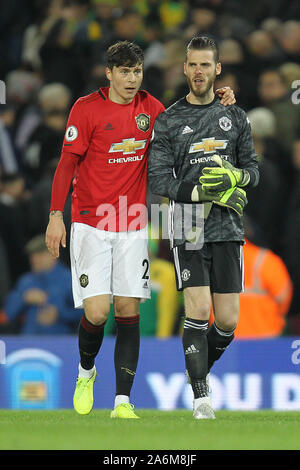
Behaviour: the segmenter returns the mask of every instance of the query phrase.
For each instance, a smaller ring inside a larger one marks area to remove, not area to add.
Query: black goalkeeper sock
[[[139,322],[139,315],[130,317],[123,317],[115,316],[116,324],[116,340],[114,356],[116,379],[116,395],[127,395],[129,398],[138,362],[140,341]]]
[[[193,391],[195,399],[202,397],[207,396],[208,392],[206,384],[207,366],[208,351],[207,344],[207,337],[206,333],[208,325],[208,321],[205,321],[186,318],[184,323],[184,327],[182,341],[184,350],[186,367],[189,378]]]
[[[234,330],[230,331],[226,331],[222,330],[213,323],[208,330],[207,334],[208,350],[208,373],[214,363],[214,362],[220,358],[234,338]]]
[[[99,351],[102,344],[104,333],[104,328],[105,322],[100,325],[94,325],[83,315],[80,322],[78,335],[79,337],[79,343],[80,361],[82,368],[88,370],[92,369],[94,365],[95,359]]]

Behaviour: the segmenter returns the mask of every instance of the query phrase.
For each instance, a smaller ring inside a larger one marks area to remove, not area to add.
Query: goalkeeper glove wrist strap
[[[180,202],[186,202],[188,203],[195,202],[213,201],[213,196],[209,195],[206,194],[202,189],[200,185],[196,185],[193,183],[186,182],[182,182],[179,187],[176,200]]]
[[[185,202],[189,203],[193,202],[192,200],[192,196],[191,196],[194,189],[195,185],[194,183],[185,182],[181,182],[181,183],[178,189],[177,196],[176,200],[180,202]]]
[[[246,170],[242,170],[242,178],[238,185],[240,187],[244,187],[248,185],[250,181],[250,175],[248,171]]]

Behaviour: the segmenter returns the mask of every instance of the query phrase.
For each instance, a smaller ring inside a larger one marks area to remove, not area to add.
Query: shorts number
[[[149,273],[148,275],[149,267],[149,263],[148,259],[144,259],[142,265],[145,266],[146,264],[146,268],[143,276],[142,279],[149,279]]]

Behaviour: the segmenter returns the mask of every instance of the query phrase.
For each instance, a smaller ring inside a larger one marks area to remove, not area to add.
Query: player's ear
[[[186,62],[184,62],[184,75],[186,75]]]
[[[112,72],[110,68],[108,67],[105,68],[105,73],[108,80],[111,81],[112,77]]]
[[[219,61],[216,66],[216,75],[220,75],[221,73],[221,64]]]

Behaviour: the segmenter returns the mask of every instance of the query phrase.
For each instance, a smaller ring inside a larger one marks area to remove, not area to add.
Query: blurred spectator
[[[293,161],[296,172],[296,176],[289,200],[287,201],[285,213],[285,247],[284,256],[293,282],[295,286],[294,293],[289,316],[292,332],[295,334],[300,334],[300,262],[299,231],[300,233],[300,138],[294,143],[293,150]]]
[[[146,71],[151,66],[156,66],[161,60],[163,56],[164,58],[165,52],[161,34],[158,23],[150,23],[145,23],[144,37],[147,44],[148,45],[145,51],[144,70]],[[156,77],[153,73],[152,78]]]
[[[240,311],[238,323],[235,333],[235,338],[262,338],[273,337],[282,335],[285,329],[286,321],[286,316],[288,312],[292,297],[293,286],[289,274],[285,265],[281,259],[270,250],[265,249],[255,245],[246,238],[246,243],[243,248],[244,254],[245,284],[244,291],[240,296]]]
[[[253,220],[254,242],[258,244],[271,249],[278,253],[281,251],[283,242],[284,218],[286,202],[290,183],[288,179],[288,174],[287,167],[284,162],[283,154],[280,150],[280,143],[275,139],[276,125],[275,117],[271,111],[265,108],[256,108],[247,113],[250,121],[255,150],[258,156],[258,160],[260,173],[260,180],[257,188],[248,188],[247,193],[248,203],[245,209],[245,213]],[[263,200],[263,205],[257,202]]]
[[[290,91],[287,86],[284,75],[277,69],[270,69],[262,72],[259,78],[258,92],[262,104],[273,112],[276,118],[276,134],[287,152],[291,153],[294,140],[296,139],[299,132],[300,114],[300,107],[293,104],[290,95]]]
[[[216,88],[220,88],[223,86],[233,86],[233,89],[236,95],[237,104],[241,107],[246,110],[256,106],[257,102],[256,91],[257,83],[256,76],[248,72],[249,66],[249,60],[244,59],[246,56],[243,44],[238,40],[230,38],[226,38],[219,42],[219,51],[220,61],[222,65],[221,75],[217,77]],[[228,84],[226,80],[230,80]]]
[[[90,57],[90,65],[92,68],[95,63],[104,63],[104,55],[105,51],[112,41],[114,26],[113,24],[114,20],[120,12],[118,0],[91,0],[91,5],[92,9],[86,17],[87,18],[78,25],[75,35],[75,41],[82,46],[84,46],[84,53],[87,53]]]
[[[6,253],[9,260],[10,268],[10,274],[11,282],[14,283],[18,277],[28,269],[28,264],[24,249],[26,237],[26,212],[22,203],[24,198],[24,193],[25,185],[23,177],[17,173],[2,176],[1,181],[0,204],[0,236],[4,244]]]
[[[286,56],[288,61],[296,62],[300,63],[300,21],[291,20],[283,23],[279,35],[279,41],[282,48]]]
[[[36,16],[31,24],[26,28],[24,32],[22,52],[22,62],[36,71],[40,71],[42,63],[41,61],[40,52],[41,47],[45,41],[49,32],[61,14],[62,8],[62,1],[57,0],[36,1]]]
[[[102,38],[104,40],[108,40],[105,38],[110,38],[113,30],[113,22],[114,20],[120,12],[118,8],[121,3],[117,0],[92,0],[93,7],[95,16],[94,21],[98,24],[99,30],[96,30],[96,27],[94,23],[89,25],[90,30],[90,34],[94,33],[95,36],[96,31],[99,31],[98,35],[98,39]]]
[[[224,39],[220,42],[219,47],[219,53],[220,61],[222,65],[230,65],[228,66],[238,65],[242,66],[244,59],[244,54],[243,49],[240,43],[236,40],[230,38]]]
[[[281,65],[279,69],[283,76],[284,76],[288,89],[292,90],[292,85],[294,81],[299,80],[300,80],[300,64],[295,63],[291,62],[287,62],[282,65]]]
[[[225,86],[229,86],[234,92],[236,100],[238,106],[246,110],[249,108],[250,102],[253,106],[253,99],[250,99],[249,92],[251,92],[251,88],[247,87],[242,78],[241,75],[236,73],[234,69],[228,68],[222,66],[221,74],[217,78],[215,84],[215,89],[221,88]]]
[[[71,94],[70,90],[64,85],[59,83],[53,83],[44,86],[40,91],[38,96],[42,114],[42,119],[40,123],[29,137],[27,147],[24,153],[24,165],[30,184],[38,182],[42,176],[46,164],[52,160],[59,158],[70,106]]]
[[[171,105],[172,103],[186,94],[187,86],[185,78],[183,74],[183,64],[185,60],[185,45],[177,35],[167,40],[164,45],[165,53],[159,65],[162,71],[163,75],[162,87],[163,91],[163,102],[166,107]]]
[[[10,322],[20,320],[21,334],[64,334],[73,332],[82,314],[82,310],[76,310],[73,306],[71,275],[69,269],[59,262],[48,252],[44,239],[44,235],[39,235],[31,240],[27,245],[26,250],[30,261],[31,271],[23,275],[19,280],[16,286],[6,300],[4,309]]]
[[[39,54],[41,62],[41,72],[45,83],[59,82],[68,87],[71,91],[74,98],[80,96],[85,83],[85,71],[89,64],[89,58],[86,54],[79,41],[76,41],[76,34],[85,18],[77,18],[78,10],[76,7],[76,2],[74,2],[75,10],[63,2],[53,1],[52,4],[58,4],[57,10],[54,15],[54,20],[47,32],[47,33],[39,50]]]
[[[27,218],[28,226],[28,232],[30,237],[35,236],[42,232],[45,232],[49,221],[49,212],[51,196],[52,184],[54,175],[58,161],[58,160],[52,160],[46,164],[44,173],[39,181],[34,186],[31,193],[31,196],[28,202],[28,214]],[[66,229],[67,246],[69,246],[71,219],[71,188],[65,204],[64,217],[64,221]],[[70,265],[70,255],[68,249],[63,249],[60,254],[60,260],[69,267]]]
[[[30,2],[21,2],[18,0],[0,0],[0,55],[1,59],[0,64],[0,77],[5,76],[9,71],[18,67],[21,59],[22,49],[23,32],[30,21],[30,15],[31,11],[30,6]]]
[[[196,4],[194,8],[191,9],[190,15],[188,19],[188,24],[184,30],[184,37],[188,42],[193,36],[208,35],[220,36],[219,35],[217,19],[217,16],[213,8],[208,5],[198,5]]]
[[[7,103],[13,106],[15,110],[15,120],[14,124],[15,134],[15,144],[19,151],[22,152],[25,146],[29,135],[37,125],[40,119],[39,112],[36,107],[35,104],[36,97],[42,83],[40,77],[36,74],[32,72],[24,70],[16,70],[9,73],[6,78]]]
[[[281,50],[277,45],[271,34],[267,30],[258,29],[249,34],[246,39],[247,46],[252,58],[253,66],[257,71],[267,68],[279,66],[284,60],[285,56]]]
[[[39,89],[41,84],[41,80],[38,75],[32,72],[24,70],[14,70],[7,74],[6,79],[6,84],[7,102],[12,104],[20,111],[34,100],[36,94]]]
[[[259,86],[258,90],[260,98],[263,104],[267,106],[271,106],[275,102],[282,99],[286,99],[288,92],[284,77],[281,72],[277,69],[268,69],[261,73],[259,80]]]
[[[281,28],[282,24],[282,22],[279,18],[269,17],[262,21],[261,25],[261,29],[268,32],[276,42],[278,42],[280,35]]]
[[[99,89],[99,87],[105,86],[109,85],[105,74],[105,67],[104,63],[96,62],[95,62],[92,67],[90,71],[89,78],[85,87],[83,91],[83,96],[84,96],[93,92]]]
[[[4,299],[5,299],[11,287],[10,272],[9,266],[9,262],[5,248],[5,246],[1,238],[0,239],[0,267],[1,265],[0,274],[0,311],[2,308],[4,303]],[[1,317],[0,319],[0,324],[1,322]]]
[[[185,21],[188,10],[188,2],[183,0],[184,1],[174,0],[166,0],[162,2],[159,2],[159,13],[162,27],[165,32],[176,29]]]
[[[275,165],[284,179],[286,184],[290,185],[293,179],[294,170],[294,166],[289,154],[287,153],[282,145],[280,137],[277,133],[277,127],[276,116],[270,109],[262,107],[259,107],[252,109],[248,112],[248,116],[250,123],[255,146],[258,155],[263,156]]]
[[[15,115],[15,111],[13,107],[8,105],[0,105],[0,166],[1,172],[6,174],[15,173],[19,171],[19,157],[15,145],[13,129],[14,129]]]
[[[112,42],[115,42],[119,40],[124,40],[133,41],[137,43],[140,47],[145,48],[146,44],[144,38],[144,30],[143,19],[136,10],[132,9],[128,9],[123,11],[120,16],[115,19],[114,24],[114,34],[112,38]]]

